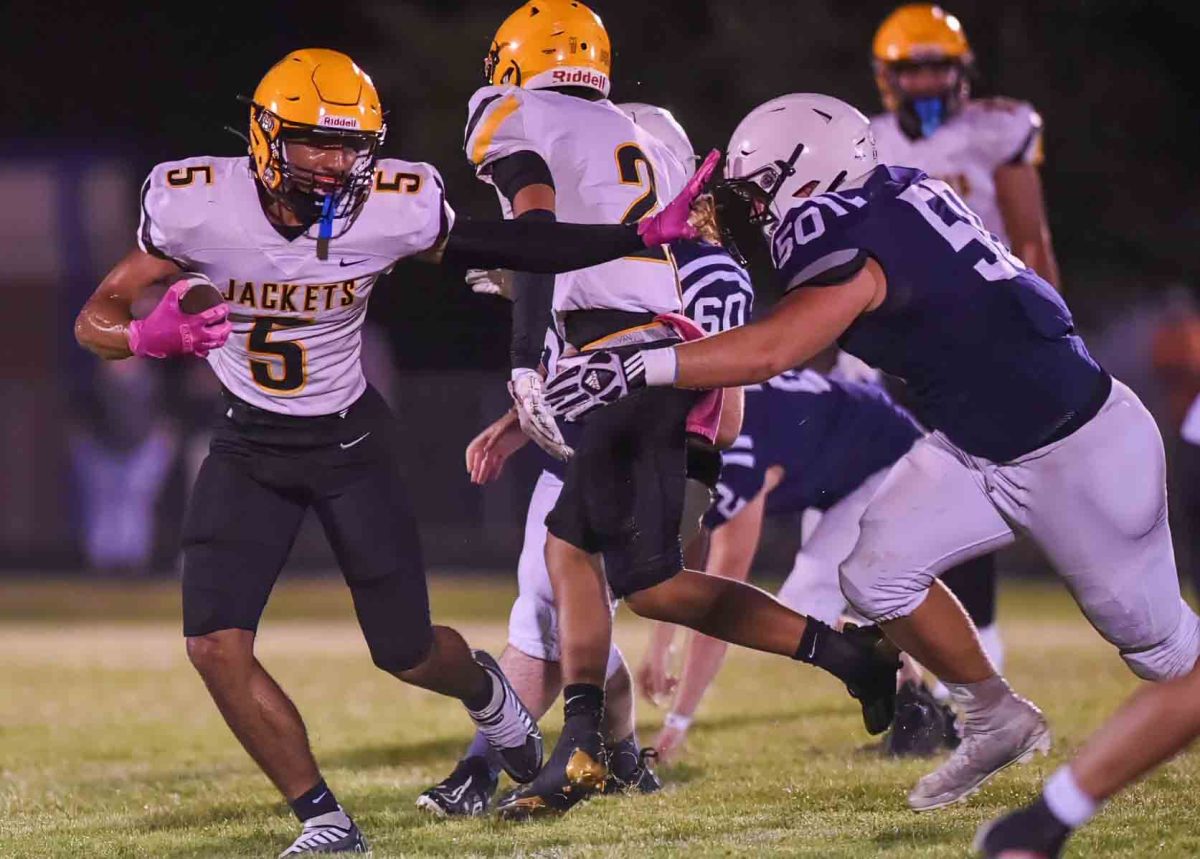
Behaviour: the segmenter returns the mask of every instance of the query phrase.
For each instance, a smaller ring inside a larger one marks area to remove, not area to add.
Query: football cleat
[[[968,721],[961,743],[950,758],[938,769],[920,779],[908,797],[909,806],[916,811],[935,810],[966,799],[980,789],[985,782],[1007,767],[1031,760],[1036,752],[1047,754],[1051,746],[1051,734],[1041,711],[1029,701],[1013,695],[987,717],[987,725],[973,725]]]
[[[605,747],[600,733],[593,729],[574,729],[569,718],[554,751],[544,767],[534,780],[521,786],[500,800],[496,810],[502,819],[513,821],[564,813],[581,801],[604,790],[609,777]]]
[[[1058,859],[1072,830],[1055,818],[1040,796],[1035,802],[982,825],[978,831],[973,845],[976,852],[987,859],[1005,859],[1005,857],[1018,856],[1028,859]]]
[[[610,776],[604,788],[604,794],[629,793],[635,792],[645,794],[656,792],[662,789],[662,781],[650,767],[650,762],[657,758],[657,752],[652,748],[638,748],[632,737],[607,747],[609,771]]]
[[[861,649],[870,666],[863,678],[853,683],[847,683],[847,689],[850,695],[860,702],[865,727],[869,734],[876,735],[882,733],[892,724],[896,709],[896,673],[900,666],[899,656],[891,652],[880,630],[876,626],[858,627],[848,623],[843,628],[842,635]]]
[[[925,686],[914,681],[906,681],[897,693],[895,718],[883,744],[884,754],[894,757],[926,757],[948,749],[956,749],[962,740],[957,734],[956,717],[950,706],[936,700]]]
[[[350,853],[367,853],[369,849],[366,841],[359,829],[344,811],[340,810],[315,817],[305,821],[302,832],[289,848],[279,854],[279,859],[306,854]]]
[[[495,660],[483,650],[474,650],[473,655],[475,660],[500,687],[502,693],[498,703],[481,711],[468,711],[478,728],[489,741],[506,773],[516,782],[525,783],[535,778],[541,769],[543,757],[543,739],[534,718],[522,702]]]
[[[416,807],[437,817],[481,816],[486,813],[489,803],[498,786],[498,777],[493,771],[484,757],[473,756],[461,760],[446,779],[423,792],[416,801]]]

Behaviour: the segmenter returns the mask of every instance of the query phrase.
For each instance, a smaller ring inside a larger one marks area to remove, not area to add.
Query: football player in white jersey
[[[1031,104],[1003,97],[971,99],[973,53],[959,20],[936,5],[919,3],[899,6],[880,25],[873,40],[873,60],[876,82],[886,111],[870,120],[882,162],[916,167],[950,184],[981,219],[985,227],[1004,242],[1046,281],[1062,289],[1046,217],[1039,168],[1043,158],[1043,122]]]
[[[537,719],[548,710],[562,690],[558,623],[550,577],[545,560],[546,516],[557,500],[563,486],[564,463],[538,450],[544,465],[529,500],[523,546],[517,566],[519,592],[510,614],[508,644],[497,660],[519,694]],[[719,243],[698,241],[675,246],[685,314],[711,335],[747,322],[754,300],[748,277]],[[636,790],[647,794],[662,785],[647,763],[636,734],[632,677],[621,652],[614,642],[610,650],[606,676],[604,729],[610,776],[605,792]],[[418,797],[418,807],[438,816],[473,816],[485,813],[498,784],[499,767],[490,761],[486,739],[478,734],[451,774]],[[482,485],[498,478],[508,459],[528,442],[514,408],[478,435],[466,449],[466,466],[473,482]],[[690,175],[698,162],[690,140],[670,112],[657,106],[637,103],[617,105],[626,115],[665,144]],[[695,516],[684,516],[684,526],[698,530],[700,515],[712,492],[699,475],[704,449],[689,450],[689,496],[697,498]],[[472,272],[468,278],[476,292],[510,297],[508,272]],[[740,425],[740,403],[723,408],[717,446],[733,443]],[[541,364],[550,374],[565,344],[555,331],[548,330]],[[573,443],[581,427],[569,423],[560,429],[566,445]],[[720,468],[719,460],[710,463],[712,472]],[[681,538],[686,546],[691,536],[685,533]]]
[[[597,414],[583,424],[556,503],[546,518],[546,555],[558,616],[566,721],[557,746],[539,776],[499,803],[502,817],[564,811],[603,787],[608,777],[601,726],[612,628],[609,597],[623,598],[639,615],[689,626],[716,638],[814,663],[840,677],[863,706],[865,723],[873,733],[886,729],[895,700],[895,654],[880,651],[875,629],[845,636],[794,613],[762,591],[741,582],[684,570],[679,537],[685,497],[687,433],[694,420],[702,432],[716,433],[711,424],[720,413],[719,396],[664,390]],[[661,197],[682,186],[684,170],[661,141],[641,129],[608,100],[612,48],[601,20],[576,0],[531,0],[513,13],[498,29],[484,66],[488,83],[470,101],[464,147],[480,178],[496,187],[506,213],[520,222],[552,221],[557,217],[633,225],[657,210]],[[565,453],[556,431],[545,426],[537,360],[552,306],[556,327],[573,349],[663,347],[688,337],[677,276],[665,247],[552,279],[515,275],[513,392],[524,425],[538,425],[531,434],[551,452]]]
[[[78,342],[104,358],[206,356],[224,389],[224,413],[194,489],[184,529],[183,612],[188,654],[236,737],[287,799],[304,827],[285,855],[366,850],[363,837],[320,776],[295,706],[255,658],[253,647],[259,618],[307,509],[315,510],[338,558],[373,659],[380,668],[407,682],[461,699],[512,777],[532,779],[541,764],[541,738],[535,723],[490,655],[469,649],[457,631],[432,624],[415,523],[398,470],[394,419],[378,394],[363,380],[360,328],[377,278],[405,256],[560,272],[656,247],[669,235],[696,236],[686,222],[690,200],[682,198],[639,226],[455,223],[437,171],[429,164],[376,157],[386,130],[373,82],[345,55],[321,48],[292,52],[272,68],[258,85],[250,105],[250,158],[194,158],[157,165],[144,184],[138,246],[107,275],[76,319]],[[226,302],[194,316],[179,307],[191,281],[188,270],[219,284]],[[164,299],[146,319],[132,320],[130,305],[153,282],[173,282]]]

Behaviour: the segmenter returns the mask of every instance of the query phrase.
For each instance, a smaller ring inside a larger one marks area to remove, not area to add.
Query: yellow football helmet
[[[876,32],[873,44],[873,62],[876,82],[885,108],[897,114],[903,128],[912,137],[927,136],[958,111],[969,94],[969,73],[973,63],[973,55],[960,21],[937,5],[917,3],[900,6],[885,19]],[[952,70],[954,74],[946,76],[949,82],[944,91],[916,96],[905,93],[898,81],[900,72],[922,66],[936,66]]]
[[[331,237],[333,220],[343,219],[343,233],[370,193],[376,158],[386,130],[379,98],[371,79],[347,55],[329,49],[313,48],[294,51],[275,64],[258,84],[250,104],[250,151],[256,176],[267,193],[287,205],[302,220],[322,223],[322,235]],[[343,176],[324,176],[289,162],[287,152],[289,141],[324,148],[340,146],[354,149],[354,166]]]
[[[530,0],[508,17],[498,29],[484,63],[485,79],[492,85],[508,84],[533,89],[559,87],[583,87],[594,90],[607,97],[610,89],[611,49],[609,37],[600,18],[587,6],[576,0]]]

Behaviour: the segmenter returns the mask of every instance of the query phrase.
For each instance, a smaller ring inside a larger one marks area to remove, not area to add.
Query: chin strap
[[[329,195],[324,198],[319,224],[317,243],[317,256],[319,260],[327,260],[329,243],[332,236],[334,201],[334,195]]]

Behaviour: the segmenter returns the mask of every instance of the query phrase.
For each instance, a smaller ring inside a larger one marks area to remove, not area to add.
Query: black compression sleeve
[[[513,289],[511,356],[512,369],[525,368],[536,369],[540,363],[546,331],[551,325],[555,278],[553,274],[525,272],[514,272]],[[517,219],[522,222],[554,223],[555,213],[542,209],[536,209],[524,213]]]
[[[502,221],[475,221],[464,218],[456,222],[447,240],[443,257],[446,262],[478,268],[498,267],[537,273],[559,273],[588,267],[633,254],[646,248],[634,225],[601,225],[541,222],[524,220]]]
[[[531,185],[538,184],[548,185],[551,189],[555,187],[551,171],[542,157],[532,151],[524,150],[498,160],[491,165],[491,178],[495,187],[507,200],[512,201],[521,190]]]

